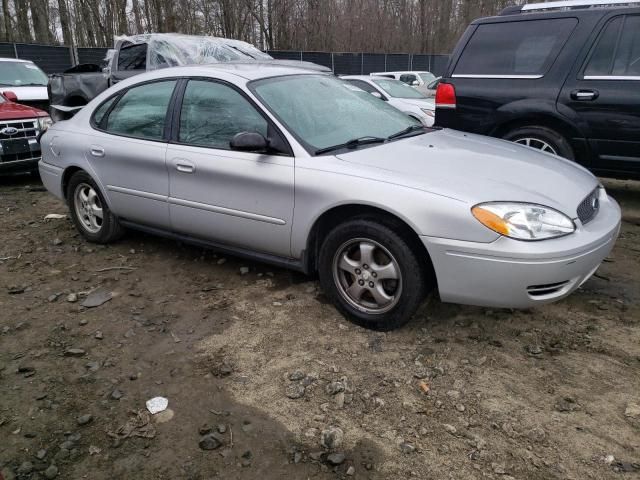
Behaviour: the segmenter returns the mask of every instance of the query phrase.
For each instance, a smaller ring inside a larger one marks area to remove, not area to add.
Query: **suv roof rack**
[[[507,7],[500,12],[500,15],[510,15],[535,11],[562,10],[598,8],[603,8],[615,6],[621,7],[626,6],[640,6],[640,0],[633,1],[627,0],[564,0],[562,1],[552,1],[544,3],[533,3],[520,6],[515,6]]]

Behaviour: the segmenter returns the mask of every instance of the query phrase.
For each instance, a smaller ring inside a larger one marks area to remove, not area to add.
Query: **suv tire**
[[[574,160],[574,154],[572,148],[564,137],[555,131],[546,127],[540,126],[525,126],[510,131],[503,136],[503,139],[533,147],[566,158],[570,160]]]
[[[108,207],[99,188],[93,179],[85,171],[78,171],[72,175],[67,188],[66,197],[72,220],[79,232],[90,242],[104,244],[112,242],[122,237],[124,230]]]
[[[419,257],[406,240],[392,229],[376,221],[365,218],[359,218],[342,223],[329,232],[321,245],[318,261],[319,279],[324,292],[341,313],[352,322],[365,328],[380,331],[388,331],[401,327],[407,323],[420,305],[430,287],[424,267],[425,259]]]

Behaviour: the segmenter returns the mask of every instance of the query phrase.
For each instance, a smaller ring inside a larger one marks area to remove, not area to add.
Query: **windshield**
[[[307,147],[314,151],[365,137],[376,137],[385,138],[416,124],[417,121],[351,84],[331,76],[309,75],[294,75],[260,80],[252,83],[251,88],[267,108],[283,122],[291,133]]]
[[[386,79],[377,79],[372,81],[385,91],[389,96],[397,98],[422,99],[427,98],[417,90],[398,80]]]
[[[432,82],[436,79],[435,75],[429,72],[422,72],[418,74],[426,85]]]
[[[46,86],[48,79],[45,73],[35,65],[30,63],[2,61],[4,62],[0,62],[0,86],[16,86],[14,87],[35,85],[40,86]]]

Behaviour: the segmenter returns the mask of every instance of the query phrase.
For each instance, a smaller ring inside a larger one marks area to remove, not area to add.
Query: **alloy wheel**
[[[93,187],[86,183],[80,183],[76,188],[74,194],[74,204],[75,212],[82,226],[90,233],[95,234],[99,232],[102,227],[103,221],[103,211],[100,199],[97,193]]]
[[[546,152],[557,155],[557,151],[550,144],[539,138],[529,137],[522,137],[524,138],[519,138],[513,141],[516,143],[537,149]]]
[[[336,252],[333,261],[333,277],[339,292],[346,301],[358,310],[371,314],[382,314],[389,311],[398,303],[402,290],[402,274],[398,263],[389,250],[374,240],[363,238],[357,238],[344,243]]]

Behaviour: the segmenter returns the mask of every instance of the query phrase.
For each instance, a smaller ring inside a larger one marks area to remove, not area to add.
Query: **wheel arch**
[[[334,206],[325,211],[315,219],[308,235],[303,263],[305,271],[309,273],[317,272],[317,261],[323,238],[337,225],[350,220],[364,218],[376,221],[402,234],[419,258],[423,258],[424,262],[420,265],[424,273],[432,278],[436,283],[436,276],[430,255],[420,238],[416,230],[405,220],[398,215],[376,206],[356,203],[350,203]]]
[[[80,171],[87,171],[82,168],[74,165],[74,166],[67,167],[64,171],[62,175],[62,192],[66,200],[68,193],[68,188],[71,177],[76,173]]]
[[[69,96],[65,101],[65,106],[71,107],[75,107],[84,106],[88,103],[88,99],[84,96],[80,94],[76,94]]]
[[[69,166],[64,169],[61,180],[61,186],[63,195],[66,201],[68,190],[69,182],[72,176],[76,173],[80,171],[84,172],[95,182],[99,189],[105,202],[110,209],[111,207],[111,200],[109,196],[107,191],[102,183],[98,180],[92,171],[87,168],[74,164]]]
[[[545,127],[555,131],[564,137],[566,141],[573,145],[573,139],[580,138],[584,138],[582,132],[568,122],[547,113],[537,113],[527,115],[523,117],[509,119],[501,123],[492,131],[491,135],[502,139],[507,133],[513,130],[529,126],[534,126]]]

